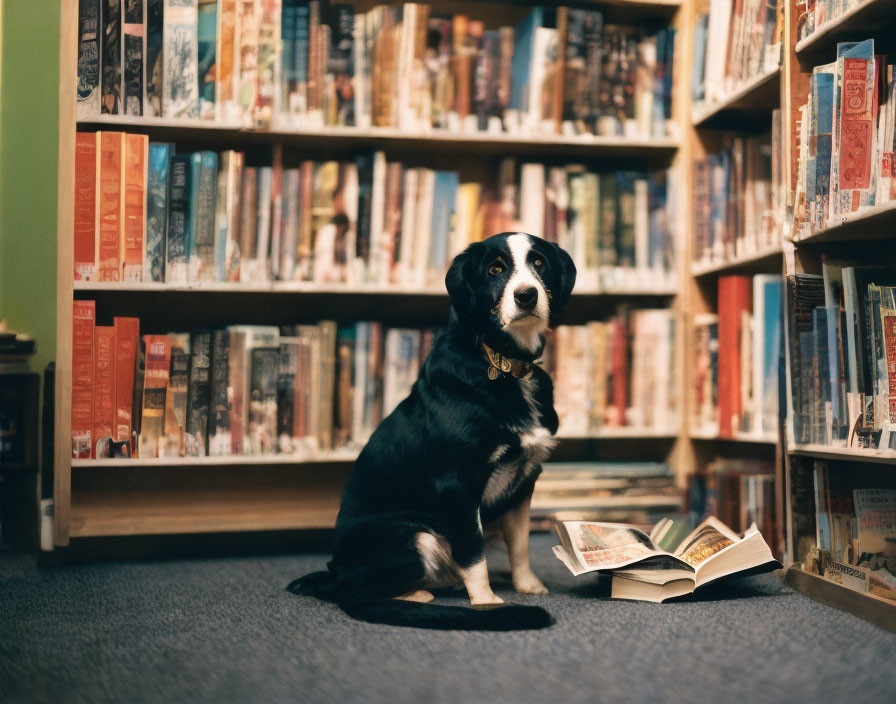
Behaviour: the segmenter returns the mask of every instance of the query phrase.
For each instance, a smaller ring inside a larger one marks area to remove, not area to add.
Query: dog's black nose
[[[517,305],[522,309],[528,311],[535,307],[537,301],[538,295],[536,288],[530,286],[517,288],[514,292],[514,299]]]

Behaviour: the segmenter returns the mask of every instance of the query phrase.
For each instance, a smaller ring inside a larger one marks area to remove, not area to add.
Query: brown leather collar
[[[493,350],[483,342],[482,349],[489,364],[487,372],[489,379],[494,380],[505,374],[510,374],[519,379],[527,379],[532,375],[533,363],[508,358]]]

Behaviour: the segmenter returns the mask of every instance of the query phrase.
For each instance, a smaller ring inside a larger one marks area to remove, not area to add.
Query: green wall
[[[60,0],[0,0],[2,11],[2,47],[0,90],[0,314],[13,329],[29,334],[37,340],[38,352],[32,362],[32,369],[40,373],[55,356],[56,247]]]

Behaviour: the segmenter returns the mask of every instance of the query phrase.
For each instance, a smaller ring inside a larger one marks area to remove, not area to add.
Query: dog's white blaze
[[[500,303],[500,318],[502,326],[521,348],[531,351],[536,349],[540,342],[539,337],[546,328],[549,313],[547,295],[542,284],[530,269],[527,259],[531,246],[529,238],[526,234],[515,234],[508,237],[507,242],[513,262],[513,271],[503,291]],[[531,312],[538,317],[528,317],[515,323],[514,320],[521,312],[514,299],[514,291],[521,286],[533,286],[537,292],[537,304]]]

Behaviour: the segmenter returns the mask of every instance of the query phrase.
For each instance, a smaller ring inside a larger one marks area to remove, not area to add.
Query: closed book
[[[731,437],[735,429],[739,429],[744,410],[740,379],[742,361],[741,328],[742,312],[750,313],[752,308],[751,291],[751,279],[746,276],[726,276],[719,279],[718,308],[719,312],[719,434],[724,437]]]
[[[170,352],[170,367],[166,397],[164,443],[160,455],[170,457],[186,456],[186,441],[185,436],[189,382],[190,346],[190,336],[186,333],[168,333]]]
[[[228,392],[229,386],[229,354],[230,342],[228,330],[217,330],[212,333],[211,346],[210,401],[209,407],[208,434],[208,455],[213,456],[231,455],[230,397]]]
[[[122,191],[123,209],[123,220],[121,250],[122,262],[122,281],[138,282],[143,280],[145,230],[146,226],[147,168],[148,136],[128,133],[125,137],[125,143]]]
[[[139,340],[139,319],[127,317],[114,317],[115,345],[115,400],[113,438],[117,443],[127,441],[133,454],[133,443],[132,432],[135,426],[133,409],[134,399],[134,388]]]
[[[215,72],[215,101],[216,119],[220,121],[234,119],[237,111],[238,83],[239,35],[237,21],[237,12],[238,0],[220,0],[217,17]]]
[[[197,0],[164,0],[163,19],[163,60],[162,104],[163,114],[166,118],[197,118],[199,114],[198,43],[198,11]]]
[[[215,268],[214,279],[218,281],[234,280],[230,276],[237,276],[234,268],[239,266],[238,237],[238,202],[242,154],[232,151],[225,151],[220,154],[218,166],[214,203],[215,212],[213,221],[214,235],[214,262]]]
[[[297,449],[294,444],[293,431],[295,420],[295,399],[298,362],[299,342],[297,338],[281,336],[279,345],[277,387],[277,445],[280,453],[291,453]]]
[[[202,167],[202,155],[199,151],[188,155],[187,167],[186,196],[187,206],[185,247],[187,266],[187,280],[191,282],[198,280],[198,276],[201,265],[198,249],[200,182]],[[208,246],[206,241],[204,244],[207,250]]]
[[[101,113],[106,114],[121,114],[122,107],[121,33],[122,29],[121,0],[102,0],[101,12],[102,42],[101,55],[102,64],[101,79]]]
[[[78,62],[77,119],[86,119],[94,117],[100,113],[100,72],[101,68],[100,39],[102,35],[100,28],[101,12],[100,8],[102,0],[79,0],[78,33]]]
[[[174,145],[165,143],[150,143],[148,150],[146,213],[144,276],[146,281],[162,282],[166,280],[166,248],[168,213],[168,184],[170,159],[174,152]]]
[[[79,459],[91,458],[93,429],[94,361],[94,353],[95,301],[74,300],[73,306],[72,378],[71,399],[71,457]]]
[[[237,12],[238,42],[236,48],[235,83],[238,87],[238,93],[236,101],[239,114],[245,125],[249,126],[251,122],[251,110],[254,103],[258,85],[258,35],[260,16],[260,3],[256,0],[238,0]]]
[[[320,386],[319,407],[320,411],[319,432],[319,449],[324,450],[329,450],[333,448],[334,407],[333,402],[335,390],[335,364],[337,327],[335,321],[322,321],[318,324],[320,344]]]
[[[186,452],[188,456],[203,456],[207,455],[208,439],[208,427],[210,407],[211,343],[211,331],[198,331],[191,334],[190,343],[190,360],[186,431],[187,435]]]
[[[115,330],[113,326],[96,326],[94,333],[94,406],[93,410],[92,457],[98,457],[98,443],[106,443],[112,438],[115,419]],[[103,450],[99,448],[101,456]]]
[[[199,153],[198,186],[196,201],[195,233],[196,237],[195,250],[197,263],[196,270],[196,281],[211,281],[220,280],[216,254],[216,194],[218,175],[218,155],[210,150]],[[223,270],[223,251],[221,258]]]
[[[247,281],[251,280],[249,261],[254,258],[256,249],[258,201],[258,169],[254,167],[243,168],[240,200],[240,228],[239,243],[240,265],[240,281]]]
[[[276,98],[281,55],[280,29],[281,17],[281,0],[259,0],[259,15],[257,87],[251,109],[253,126],[257,128],[265,128],[270,126]]]
[[[97,258],[98,262],[98,280],[116,282],[121,280],[121,246],[123,223],[122,173],[124,148],[124,132],[100,132],[99,137],[100,142],[99,165],[99,194],[97,214],[98,230]]]
[[[257,455],[273,454],[277,449],[277,391],[279,360],[279,335],[276,328],[252,328],[247,333],[247,347],[249,368],[247,446],[244,450],[246,454]]]
[[[191,180],[192,176],[191,155],[178,154],[171,157],[169,166],[167,232],[166,239],[166,282],[182,284],[188,282],[188,256],[190,212],[190,200],[192,187]]]
[[[97,180],[97,133],[85,133],[79,132],[76,137],[75,164],[75,209],[73,226],[74,232],[73,256],[74,264],[73,280],[94,281],[96,276]]]
[[[146,35],[144,61],[144,91],[143,110],[145,115],[149,117],[162,117],[163,50],[163,10],[164,0],[145,0],[145,10],[144,14]]]
[[[355,386],[354,379],[355,329],[353,325],[339,327],[337,332],[334,406],[334,445],[339,446],[347,445],[351,441],[353,404]]]
[[[200,119],[215,119],[217,55],[217,37],[219,0],[198,0],[197,23],[198,79],[199,113]]]
[[[123,114],[139,117],[143,115],[144,88],[144,70],[146,29],[143,0],[123,0],[123,97]]]
[[[165,413],[171,354],[168,335],[144,335],[143,340],[145,351],[145,362],[138,457],[143,458],[154,458],[160,456],[160,447],[164,439]]]

